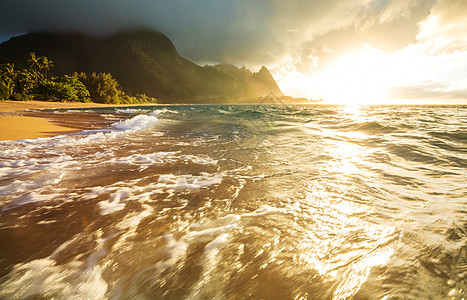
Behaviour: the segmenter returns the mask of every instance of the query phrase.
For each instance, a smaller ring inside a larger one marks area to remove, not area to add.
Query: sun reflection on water
[[[333,299],[345,299],[356,294],[370,274],[373,268],[387,263],[394,251],[393,241],[397,236],[394,226],[383,226],[361,219],[360,215],[370,213],[367,206],[362,206],[336,193],[331,193],[325,183],[311,183],[305,201],[309,205],[305,211],[309,216],[313,216],[314,222],[314,229],[310,230],[299,245],[298,260],[303,264],[317,271],[324,280],[335,283],[337,287],[333,295]],[[333,188],[341,189],[343,196],[351,186],[341,186]]]
[[[330,150],[332,157],[336,158],[334,161],[330,162],[330,172],[348,175],[358,172],[358,169],[355,164],[361,154],[361,150],[359,146],[351,143],[345,142],[335,142]]]
[[[354,181],[363,171],[361,167],[373,150],[361,145],[360,141],[369,138],[367,134],[361,132],[340,130],[340,132],[333,131],[336,138],[331,141],[327,150],[332,158],[326,163],[324,168],[329,175],[329,180],[309,182],[308,190],[304,202],[309,205],[305,211],[314,220],[314,228],[309,231],[299,246],[300,251],[298,257],[299,261],[318,272],[319,276],[336,285],[333,296],[334,299],[346,299],[356,294],[370,275],[372,270],[387,263],[394,252],[394,241],[398,236],[394,226],[385,226],[371,222],[361,216],[371,215],[370,206],[361,204],[355,200]],[[353,124],[367,122],[364,109],[360,106],[345,106],[343,109]]]
[[[342,108],[343,113],[347,115],[349,117],[355,120],[358,120],[362,118],[364,114],[363,107],[366,106],[359,103],[355,103],[355,104],[350,103],[345,105]]]

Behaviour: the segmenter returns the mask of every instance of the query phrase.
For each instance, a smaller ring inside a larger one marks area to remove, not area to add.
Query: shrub
[[[89,75],[84,73],[75,73],[74,76],[81,81],[89,92],[92,101],[100,103],[106,103],[119,104],[119,98],[122,93],[119,89],[119,85],[117,81],[112,77],[110,73],[93,73]]]
[[[90,94],[83,83],[77,78],[72,76],[64,75],[66,76],[58,77],[53,79],[54,82],[69,86],[70,87],[74,90],[73,94],[75,94],[77,99],[76,101],[85,102],[89,102],[89,98]]]
[[[89,96],[89,93],[83,84],[76,78],[69,76],[65,76],[61,77],[58,77],[48,81],[42,81],[37,84],[35,91],[36,99],[40,100],[49,101],[62,101],[60,100],[75,101],[86,102]]]

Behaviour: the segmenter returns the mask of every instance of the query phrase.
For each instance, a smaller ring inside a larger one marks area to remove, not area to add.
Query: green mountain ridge
[[[40,56],[46,56],[53,61],[55,66],[50,73],[56,75],[70,74],[74,72],[104,72],[111,73],[118,81],[125,92],[131,94],[145,93],[149,96],[157,98],[162,103],[232,103],[250,101],[271,95],[278,96],[284,96],[267,68],[263,66],[260,71],[254,73],[244,67],[238,68],[232,65],[200,66],[180,56],[172,42],[166,36],[159,32],[148,30],[132,30],[120,32],[110,37],[94,37],[79,33],[31,33],[10,39],[0,45],[0,63],[13,62],[19,67],[27,67],[26,58],[28,53],[33,52]]]

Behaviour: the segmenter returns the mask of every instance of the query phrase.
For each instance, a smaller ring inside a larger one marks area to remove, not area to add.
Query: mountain
[[[132,30],[120,32],[110,37],[94,37],[79,33],[31,33],[10,39],[0,45],[0,63],[12,62],[19,67],[28,67],[26,62],[28,53],[34,52],[39,56],[45,56],[52,60],[55,66],[51,73],[55,75],[70,74],[74,72],[107,72],[113,75],[127,94],[145,93],[149,96],[157,98],[161,103],[221,103],[253,100],[270,95],[282,96],[283,95],[272,76],[266,67],[262,67],[259,72],[253,73],[244,67],[240,68],[230,65],[206,66],[202,67],[180,56],[170,39],[159,32],[148,30]]]

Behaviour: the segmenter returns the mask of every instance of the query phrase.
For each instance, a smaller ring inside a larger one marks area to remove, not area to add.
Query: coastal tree
[[[68,85],[73,88],[74,92],[75,93],[77,97],[77,101],[83,102],[87,102],[89,100],[90,94],[83,83],[76,77],[72,76],[65,75],[63,76],[54,78],[53,82],[60,83],[66,85]]]
[[[19,100],[24,100],[30,98],[30,93],[33,88],[35,83],[33,78],[33,74],[26,69],[23,69],[19,70],[15,70],[14,75],[13,81],[14,81],[13,95],[14,99]]]
[[[8,92],[6,87],[0,79],[0,100],[4,100],[8,99]],[[1,76],[0,78],[1,80]]]
[[[89,91],[92,102],[105,103],[110,103],[114,104],[119,103],[119,97],[124,94],[119,90],[119,85],[116,79],[114,79],[110,73],[93,73],[89,75],[84,73],[75,73],[74,76],[78,78],[85,86],[88,91]]]
[[[0,65],[0,99],[24,100],[29,99],[33,99],[47,101],[75,101],[86,102],[91,101],[101,103],[121,104],[142,103],[157,103],[157,99],[148,96],[144,94],[138,94],[135,96],[127,95],[121,90],[117,81],[110,73],[95,73],[89,74],[81,73],[79,74],[75,73],[71,76],[66,75],[59,77],[48,78],[48,71],[54,66],[53,61],[44,56],[38,57],[34,52],[30,52],[27,59],[29,69],[15,69],[12,63]]]
[[[39,58],[39,63],[40,69],[44,70],[44,77],[46,81],[48,77],[48,71],[53,67],[54,67],[53,61],[48,59],[48,58],[44,56]]]
[[[41,64],[39,56],[38,58],[34,52],[30,52],[28,56],[29,56],[27,61],[30,66],[32,70],[35,81],[37,82],[38,78],[38,69],[39,69]]]
[[[15,64],[8,63],[6,64],[0,65],[0,81],[2,85],[6,91],[6,98],[7,98],[13,93],[15,72],[14,65]]]
[[[50,80],[44,80],[38,83],[36,89],[36,99],[46,101],[72,101],[87,102],[89,99],[89,93],[82,82],[81,82],[75,77],[64,75],[66,76],[53,78]]]

